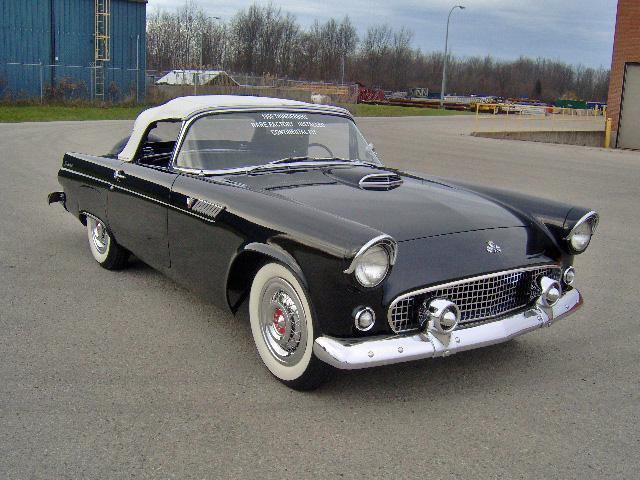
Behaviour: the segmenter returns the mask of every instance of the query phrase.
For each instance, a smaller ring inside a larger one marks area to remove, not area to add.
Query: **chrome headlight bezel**
[[[380,285],[388,276],[392,266],[395,264],[397,256],[397,242],[390,236],[385,234],[371,240],[361,247],[354,257],[349,266],[344,273],[353,275],[358,285],[364,288],[374,288]],[[363,276],[360,272],[363,266],[366,265],[367,257],[379,252],[381,248],[386,256],[386,266],[382,275],[370,282],[365,281]]]
[[[598,213],[594,211],[591,211],[579,219],[565,238],[567,247],[572,254],[580,254],[586,251],[595,232],[599,221],[599,217]],[[584,238],[581,244],[579,241],[579,236],[584,236],[589,235],[585,243]],[[588,233],[583,232],[587,228],[589,229]]]

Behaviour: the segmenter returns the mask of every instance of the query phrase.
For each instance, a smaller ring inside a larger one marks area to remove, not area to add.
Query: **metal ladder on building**
[[[105,63],[110,62],[110,0],[95,0],[94,57],[93,80],[93,90],[94,98],[105,99]]]

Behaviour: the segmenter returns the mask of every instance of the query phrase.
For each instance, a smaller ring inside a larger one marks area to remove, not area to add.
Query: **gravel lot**
[[[640,153],[475,138],[464,135],[473,128],[473,117],[432,118],[362,119],[358,122],[389,165],[500,186],[592,207],[601,212],[601,226],[587,254],[577,260],[578,284],[587,300],[583,309],[569,319],[506,344],[449,357],[338,375],[333,382],[313,393],[292,392],[271,378],[254,352],[246,317],[236,318],[199,299],[139,262],[119,274],[101,269],[90,256],[83,227],[59,206],[46,207],[46,194],[58,188],[56,174],[64,150],[102,153],[130,130],[130,121],[0,124],[1,174],[0,254],[0,478],[307,478],[638,478],[640,442],[640,329],[638,322],[640,167]]]

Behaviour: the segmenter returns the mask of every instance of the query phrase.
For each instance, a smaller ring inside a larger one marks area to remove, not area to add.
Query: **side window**
[[[137,159],[138,163],[146,165],[161,166],[168,166],[174,147],[182,125],[180,121],[162,121],[154,124],[143,139],[141,148]]]

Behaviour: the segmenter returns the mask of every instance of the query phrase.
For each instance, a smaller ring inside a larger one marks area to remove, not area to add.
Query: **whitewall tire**
[[[298,279],[289,269],[278,263],[267,263],[255,275],[250,292],[249,309],[252,334],[259,355],[265,365],[276,378],[292,388],[306,390],[317,388],[326,378],[330,367],[317,359],[313,353],[313,345],[315,334],[312,310],[305,290]]]
[[[105,225],[98,219],[87,215],[86,222],[89,247],[94,259],[103,267],[110,270],[117,270],[123,268],[129,255],[127,251],[118,245]]]

